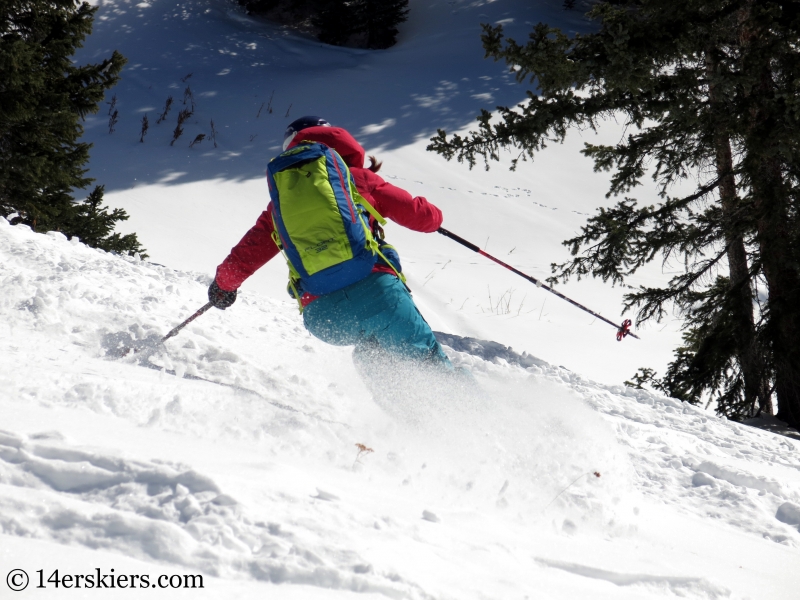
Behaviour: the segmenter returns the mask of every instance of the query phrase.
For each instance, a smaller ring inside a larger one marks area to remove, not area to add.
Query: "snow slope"
[[[100,565],[133,574],[203,574],[208,597],[346,597],[351,592],[401,598],[654,598],[674,596],[703,598],[794,598],[800,520],[800,468],[795,441],[714,418],[704,411],[644,392],[598,384],[529,356],[527,368],[477,357],[503,354],[488,341],[471,353],[449,350],[455,363],[471,368],[487,397],[400,399],[390,412],[375,405],[359,381],[345,349],[328,347],[308,336],[289,304],[245,292],[233,311],[213,311],[188,326],[162,350],[114,359],[105,356],[120,339],[145,340],[163,332],[164,324],[189,314],[208,283],[207,276],[105,254],[55,234],[41,235],[0,220],[0,260],[3,285],[0,392],[0,525],[3,568],[84,573]],[[30,593],[55,598],[52,587]],[[358,457],[357,443],[375,450]]]
[[[111,356],[121,346],[147,346],[201,306],[214,268],[263,208],[267,196],[261,174],[291,116],[315,111],[353,130],[385,159],[385,176],[443,206],[447,227],[540,278],[565,253],[559,245],[601,201],[605,183],[576,157],[578,138],[513,175],[501,169],[472,172],[429,155],[423,148],[437,126],[463,127],[486,102],[512,103],[520,94],[500,68],[481,60],[477,22],[514,18],[513,27],[557,13],[559,3],[416,1],[397,47],[381,53],[329,48],[245,16],[223,0],[136,3],[117,0],[101,3],[96,30],[80,58],[100,57],[117,47],[131,60],[115,93],[122,120],[110,136],[105,113],[87,120],[87,138],[95,142],[91,174],[107,185],[107,199],[126,209],[153,262],[106,254],[54,233],[44,235],[0,221],[0,597],[12,597],[6,575],[21,568],[32,578],[26,594],[42,598],[98,596],[94,589],[36,588],[38,574],[136,574],[150,579],[203,575],[204,589],[155,589],[160,596],[226,598],[699,598],[794,599],[799,582],[800,463],[796,441],[719,419],[705,411],[618,384],[640,365],[664,363],[676,338],[674,324],[618,345],[611,330],[445,239],[391,228],[417,300],[457,364],[471,369],[482,393],[463,395],[434,378],[389,405],[374,402],[354,372],[348,349],[328,347],[308,335],[283,287],[284,267],[275,260],[247,283],[232,309],[208,312],[166,343],[118,359]],[[154,123],[168,93],[180,104],[187,82],[195,93],[196,116],[179,143],[169,146],[176,110],[158,127]],[[564,291],[617,319],[620,293],[594,282],[565,286]],[[214,119],[219,146],[187,144]],[[140,116],[147,113],[152,125],[144,144],[138,142]],[[275,112],[255,116],[275,88]],[[130,597],[134,592],[103,589],[103,598]],[[638,281],[664,276],[652,270]]]

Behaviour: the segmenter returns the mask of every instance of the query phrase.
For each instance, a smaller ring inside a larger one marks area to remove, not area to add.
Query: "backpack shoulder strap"
[[[383,260],[394,272],[409,292],[411,291],[406,282],[406,278],[403,273],[397,270],[394,266],[391,261],[387,259],[380,249],[380,246],[369,231],[368,242],[373,252],[380,256]],[[353,189],[355,190],[354,199],[357,203],[365,209],[369,215],[373,217],[379,225],[383,226],[387,223],[386,219],[380,215],[376,209],[361,195],[353,184]]]
[[[381,216],[375,208],[360,194],[357,193],[355,196],[355,201],[359,203],[381,226],[386,225],[387,222],[385,218]]]

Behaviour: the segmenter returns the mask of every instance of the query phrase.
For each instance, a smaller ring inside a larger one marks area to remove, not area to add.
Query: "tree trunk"
[[[778,401],[778,418],[795,428],[800,428],[800,275],[793,249],[797,235],[792,229],[790,190],[783,180],[781,144],[786,143],[786,133],[780,123],[780,107],[776,97],[771,63],[775,49],[768,47],[770,31],[757,24],[752,15],[759,5],[750,0],[740,14],[741,70],[745,78],[755,76],[745,97],[749,100],[750,125],[744,137],[745,155],[743,165],[753,194],[756,223],[756,240],[769,293],[766,331],[769,338],[775,375],[775,388]]]
[[[757,227],[757,239],[769,294],[767,331],[770,338],[775,372],[775,384],[778,401],[778,418],[800,430],[800,317],[800,281],[792,256],[789,212],[779,164],[777,159],[762,159],[757,166],[757,178],[752,185],[755,198],[755,208],[758,216]]]
[[[716,171],[721,180],[719,187],[729,269],[730,292],[734,298],[734,316],[736,332],[736,353],[744,382],[745,400],[753,415],[757,412],[773,414],[767,370],[762,351],[756,339],[752,288],[745,245],[742,235],[733,228],[736,219],[735,212],[738,202],[733,166],[730,138],[718,111],[725,111],[714,82],[715,63],[713,50],[706,53],[706,62],[709,81],[709,105],[715,125],[713,144],[715,152]]]
[[[758,413],[773,414],[767,370],[763,355],[756,338],[752,289],[744,240],[741,234],[726,232],[727,254],[729,269],[730,291],[735,300],[735,308],[737,353],[744,382],[744,393],[747,404],[752,407],[752,414]],[[733,220],[737,201],[736,189],[732,169],[732,157],[729,139],[720,135],[715,141],[717,171],[723,178],[720,188],[721,204],[724,219],[729,226]]]

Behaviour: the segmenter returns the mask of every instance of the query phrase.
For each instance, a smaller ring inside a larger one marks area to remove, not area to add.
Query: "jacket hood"
[[[363,168],[365,160],[365,150],[352,136],[349,132],[342,128],[326,126],[316,126],[301,130],[289,146],[289,149],[304,141],[310,141],[324,144],[334,149],[342,158],[349,168]]]

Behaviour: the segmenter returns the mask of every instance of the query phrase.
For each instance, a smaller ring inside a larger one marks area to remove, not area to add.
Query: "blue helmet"
[[[286,150],[289,145],[297,134],[299,132],[307,128],[317,126],[332,126],[325,119],[315,116],[304,116],[293,121],[287,128],[284,135],[283,149]]]

